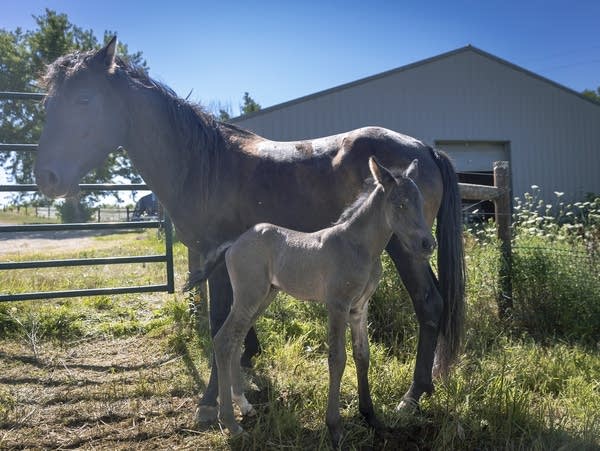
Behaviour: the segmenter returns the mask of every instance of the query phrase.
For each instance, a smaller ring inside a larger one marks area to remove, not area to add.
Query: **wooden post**
[[[498,196],[494,199],[495,209],[495,217],[498,237],[500,241],[501,250],[500,285],[501,291],[499,295],[498,303],[499,315],[501,319],[506,319],[510,316],[513,305],[512,298],[512,290],[511,273],[512,265],[511,242],[511,199],[510,182],[509,165],[507,161],[496,161],[493,167],[494,185],[498,190]]]

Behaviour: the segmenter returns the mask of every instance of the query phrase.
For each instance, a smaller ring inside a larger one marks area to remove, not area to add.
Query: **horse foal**
[[[313,233],[304,233],[265,223],[256,225],[237,238],[225,251],[225,261],[232,285],[234,298],[231,310],[225,322],[214,338],[214,345],[219,381],[219,419],[232,434],[243,432],[233,414],[232,397],[244,415],[255,413],[244,395],[240,360],[243,338],[280,290],[300,299],[324,302],[328,309],[329,385],[326,421],[334,446],[339,446],[343,433],[339,404],[340,381],[346,364],[345,331],[347,323],[351,329],[353,355],[357,370],[360,412],[371,426],[380,427],[374,411],[368,383],[369,351],[367,328],[367,303],[376,288],[382,271],[380,255],[393,234],[409,249],[414,249],[414,243],[420,243],[418,258],[429,259],[435,246],[435,241],[424,217],[422,195],[412,179],[417,176],[417,159],[397,178],[371,156],[369,166],[376,183],[373,189],[350,206],[333,226]]]

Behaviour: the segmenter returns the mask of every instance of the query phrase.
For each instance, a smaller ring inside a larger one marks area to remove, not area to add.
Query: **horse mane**
[[[233,134],[251,137],[256,135],[233,125],[221,122],[203,108],[200,104],[180,98],[170,87],[151,78],[145,69],[134,65],[117,55],[115,62],[115,67],[109,72],[109,76],[125,80],[130,87],[148,89],[158,94],[157,97],[164,101],[163,110],[167,114],[169,125],[173,128],[180,143],[174,143],[173,148],[178,148],[182,160],[181,191],[189,190],[189,183],[201,183],[200,189],[206,201],[220,176],[220,156],[227,145],[225,137]],[[65,81],[85,69],[90,67],[96,51],[92,50],[84,52],[76,52],[61,57],[49,65],[41,81],[46,88],[49,96],[53,95]]]

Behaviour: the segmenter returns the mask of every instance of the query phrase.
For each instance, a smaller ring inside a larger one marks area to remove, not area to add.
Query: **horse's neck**
[[[385,216],[384,205],[386,198],[382,188],[378,187],[372,192],[359,209],[344,225],[345,232],[351,236],[355,237],[355,242],[363,245],[366,251],[370,254],[372,258],[378,258],[392,235],[392,231],[387,223]]]
[[[215,220],[214,216],[219,210],[212,207],[203,190],[207,185],[203,179],[207,174],[207,169],[201,171],[198,164],[198,157],[193,153],[204,152],[210,149],[187,149],[185,139],[180,130],[176,129],[176,122],[170,117],[160,93],[143,90],[132,94],[131,104],[129,137],[125,146],[134,165],[171,216],[177,228],[185,235],[195,235],[188,238],[186,244],[190,246],[190,240],[197,241],[196,234],[207,233],[207,223]],[[208,175],[213,177],[217,168],[208,168],[213,173]],[[211,216],[205,213],[212,210]],[[195,133],[193,129],[188,133]]]

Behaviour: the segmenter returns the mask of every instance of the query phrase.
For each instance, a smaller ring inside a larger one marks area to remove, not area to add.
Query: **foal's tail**
[[[461,210],[461,200],[456,172],[450,160],[446,154],[440,151],[432,149],[432,154],[442,176],[443,184],[443,194],[441,206],[438,212],[436,236],[438,244],[438,268],[439,290],[444,302],[444,308],[440,329],[433,372],[437,375],[445,375],[460,351],[463,336],[464,318],[465,268],[463,241],[463,228]]]
[[[187,281],[183,288],[183,291],[189,291],[200,285],[202,283],[206,281],[210,276],[219,263],[223,260],[225,253],[234,242],[235,241],[228,241],[218,246],[209,256],[206,260],[202,268],[190,273]]]

